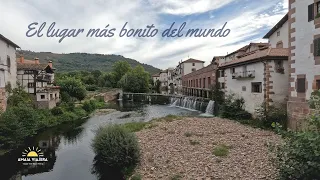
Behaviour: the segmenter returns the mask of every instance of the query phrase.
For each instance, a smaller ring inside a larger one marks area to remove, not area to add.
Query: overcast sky
[[[80,52],[110,54],[119,54],[162,69],[176,66],[178,61],[187,59],[189,57],[206,61],[206,65],[211,61],[213,56],[225,55],[251,42],[266,42],[262,38],[287,12],[288,0],[120,0],[0,0],[0,33],[20,46],[22,50],[40,51],[62,53]],[[50,24],[56,22],[56,28],[64,29],[81,28],[87,30],[91,28],[103,28],[108,25],[117,29],[113,38],[87,38],[85,33],[75,38],[66,38],[60,44],[58,38],[38,37],[26,37],[26,32],[29,24],[34,22]],[[227,21],[227,26],[231,31],[230,36],[219,38],[215,37],[197,38],[184,37],[178,38],[161,38],[161,32],[170,26],[174,21],[178,25],[187,22],[185,29],[194,28],[219,28]],[[125,22],[129,23],[127,28],[144,28],[148,25],[154,24],[159,29],[159,33],[154,37],[150,38],[119,38],[118,33]]]

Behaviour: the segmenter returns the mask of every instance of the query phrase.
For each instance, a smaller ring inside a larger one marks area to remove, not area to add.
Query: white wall
[[[249,112],[253,114],[255,112],[255,108],[259,106],[263,103],[264,99],[263,87],[264,69],[264,64],[262,62],[251,64],[247,64],[247,71],[251,71],[255,70],[255,78],[233,79],[232,80],[232,75],[230,69],[231,68],[225,69],[225,74],[227,75],[226,80],[226,84],[227,88],[225,90],[227,94],[233,93],[237,95],[238,96],[243,97],[245,101],[245,109]],[[251,82],[261,82],[262,84],[262,92],[260,93],[253,93],[251,92],[252,86]],[[243,72],[243,66],[238,66],[240,67],[235,67],[235,72]],[[244,87],[245,85],[246,89],[244,92],[242,89],[243,85]],[[223,79],[225,78],[219,78],[219,81]]]
[[[284,42],[283,43],[283,48],[288,48],[289,31],[288,30],[289,26],[288,28],[288,21],[286,21],[283,25],[282,27],[281,27],[276,31],[269,37],[269,45],[270,43],[271,47],[276,48],[277,43],[280,41]],[[277,36],[277,32],[279,32],[280,30],[280,36]]]
[[[17,78],[16,73],[17,75],[16,69],[17,71],[16,58],[16,49],[11,45],[7,46],[8,44],[4,41],[1,38],[0,40],[0,69],[4,69],[6,71],[2,72],[0,70],[0,87],[5,87],[5,85],[9,82],[11,83],[12,87],[16,87],[16,82]],[[7,56],[11,57],[10,58],[11,65],[10,68],[10,73],[7,64]]]
[[[289,85],[288,81],[289,73],[289,68],[288,61],[283,61],[284,73],[285,74],[278,73],[275,71],[270,73],[271,76],[270,81],[273,81],[273,85],[272,83],[273,89],[270,91],[272,91],[276,94],[270,94],[270,98],[276,103],[285,103],[288,97],[288,91]],[[275,61],[271,61],[270,64],[274,68],[271,70],[276,70],[274,69],[275,65]]]
[[[297,75],[302,74],[306,74],[306,79],[308,82],[308,88],[306,94],[308,100],[312,92],[312,84],[315,75],[320,75],[320,65],[315,65],[314,55],[310,52],[310,45],[313,44],[314,35],[320,34],[320,29],[315,29],[314,21],[308,22],[308,15],[307,11],[310,4],[314,3],[314,0],[299,0],[292,4],[292,8],[296,8],[296,12],[292,16],[296,21],[292,23],[291,28],[296,28],[296,32],[293,33],[292,36],[295,37],[295,42],[292,42],[291,45],[295,46],[295,50],[291,50],[291,53],[295,53],[295,57],[290,60],[295,60],[295,63],[290,67],[295,68],[295,73],[291,73],[291,77],[296,79]],[[291,95],[293,97],[297,97],[297,92],[292,90]],[[291,82],[291,87],[296,87],[295,82]]]
[[[182,75],[186,75],[192,72],[192,70],[194,67],[197,71],[198,70],[204,67],[204,63],[200,62],[202,63],[197,62],[193,63],[195,64],[195,66],[192,65],[194,64],[192,63],[186,62],[188,63],[183,63],[183,68],[184,68],[183,70],[184,74]]]

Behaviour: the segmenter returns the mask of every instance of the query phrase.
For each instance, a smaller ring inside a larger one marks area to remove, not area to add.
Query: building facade
[[[174,89],[174,92],[177,94],[183,94],[183,86],[182,81],[183,83],[182,77],[186,75],[196,71],[203,68],[204,66],[204,61],[198,60],[191,58],[187,59],[187,60],[179,62],[179,63],[175,69],[173,69],[172,77]]]
[[[17,67],[15,59],[16,59],[16,49],[20,47],[7,38],[0,34],[0,110],[4,111],[6,110],[7,98],[8,95],[5,90],[6,85],[10,84],[13,89],[16,86],[17,76]]]
[[[226,94],[234,94],[235,96],[242,97],[245,101],[245,109],[252,114],[255,115],[256,108],[262,106],[268,108],[268,105],[275,104],[273,103],[285,104],[287,96],[287,85],[289,68],[286,67],[288,56],[288,48],[275,48],[265,43],[250,43],[250,44],[226,56],[224,60],[220,62],[218,80],[221,89],[223,89]],[[274,43],[270,40],[270,44]]]
[[[210,65],[192,72],[182,77],[182,93],[183,95],[200,97],[208,98],[209,97],[213,87],[215,86],[216,82],[216,74],[218,67],[220,58],[224,58],[222,57],[214,57]]]
[[[289,10],[288,19],[289,45],[290,52],[289,63],[290,72],[289,83],[289,97],[288,106],[289,128],[294,129],[302,128],[305,117],[310,113],[308,102],[313,91],[320,89],[320,18],[318,18],[320,13],[320,0],[289,0]]]
[[[33,60],[25,60],[23,56],[19,56],[21,57],[17,59],[17,77],[19,84],[23,87],[25,91],[33,95],[34,101],[37,107],[41,109],[42,108],[48,108],[50,109],[56,106],[56,105],[60,100],[60,87],[53,85],[54,81],[54,70],[55,70],[52,66],[52,61],[49,61],[48,64],[40,64],[38,57]]]

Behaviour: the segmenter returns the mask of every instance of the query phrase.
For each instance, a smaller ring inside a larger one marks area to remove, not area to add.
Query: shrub
[[[251,114],[248,112],[244,110],[244,106],[245,102],[243,98],[235,98],[233,94],[227,96],[225,101],[221,108],[220,113],[222,114],[220,114],[223,118],[227,118],[235,120],[247,120],[252,118]]]
[[[51,113],[56,116],[56,115],[60,115],[63,114],[63,111],[61,107],[55,107],[51,109]]]
[[[279,130],[285,138],[284,144],[277,146],[273,149],[276,154],[276,164],[279,170],[279,179],[320,179],[320,115],[319,117],[320,107],[315,105],[315,113],[308,117],[308,125],[305,130],[301,131],[293,132],[288,132]],[[320,98],[313,96],[319,96],[313,93],[310,104],[314,103],[317,104],[320,102]]]
[[[95,85],[87,85],[86,88],[87,91],[94,91],[98,90],[98,87]]]
[[[227,156],[229,153],[229,147],[223,144],[216,146],[213,151],[213,155],[218,156]]]
[[[261,125],[266,128],[271,128],[273,123],[277,123],[283,127],[285,129],[286,129],[287,119],[287,113],[286,104],[279,104],[271,105],[268,107],[268,111],[265,110],[265,105],[264,102],[261,106],[255,109],[256,115],[257,120],[261,121]]]
[[[129,177],[138,163],[140,158],[140,152],[137,139],[135,135],[124,128],[118,125],[114,125],[112,126],[108,126],[104,128],[99,128],[96,133],[95,137],[92,144],[93,150],[96,155],[94,159],[94,167],[93,172],[97,174],[100,178],[107,177],[112,177],[115,179],[122,179],[125,177]]]

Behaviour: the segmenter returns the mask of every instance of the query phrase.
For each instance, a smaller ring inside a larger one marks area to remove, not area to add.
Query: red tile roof
[[[288,57],[289,53],[289,49],[287,48],[272,48],[268,47],[270,48],[265,48],[255,51],[253,52],[255,53],[247,53],[248,55],[232,61],[224,63],[221,64],[220,67],[225,67],[231,65],[235,65],[235,64],[248,62],[259,59],[259,58],[274,57]]]
[[[157,74],[152,75],[152,77],[159,77],[160,76],[158,72]]]

